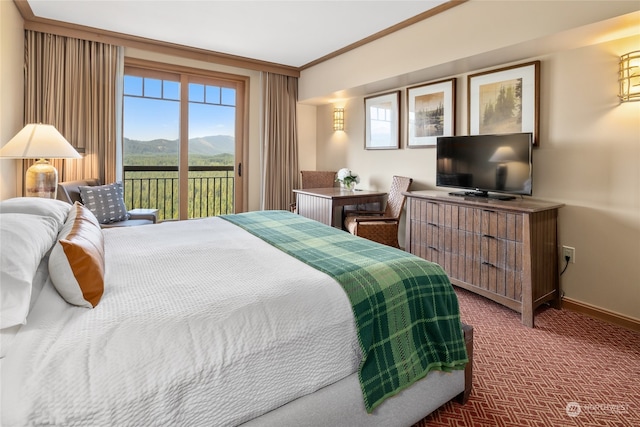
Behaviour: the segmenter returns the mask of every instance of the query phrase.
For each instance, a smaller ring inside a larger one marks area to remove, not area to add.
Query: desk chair
[[[344,224],[346,229],[352,234],[380,243],[394,247],[399,248],[398,235],[399,222],[405,202],[406,198],[402,193],[408,191],[412,182],[412,178],[398,176],[394,176],[392,182],[391,187],[388,194],[387,203],[384,211],[361,211],[349,212],[346,217]]]
[[[301,171],[301,189],[316,188],[325,188],[334,187],[335,185],[336,171]],[[296,205],[294,202],[290,207],[291,212],[296,212]]]

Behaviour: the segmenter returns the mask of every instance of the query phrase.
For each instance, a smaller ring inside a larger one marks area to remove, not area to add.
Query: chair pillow
[[[123,221],[129,219],[130,215],[128,214],[123,195],[123,187],[121,181],[116,183],[99,186],[79,186],[81,198],[83,203],[95,216],[101,224]]]
[[[71,304],[78,306],[90,308],[95,307],[100,300],[104,290],[104,240],[100,225],[94,215],[84,206],[77,201],[70,212],[66,222],[59,235],[59,240],[54,246],[49,258],[49,272],[53,285],[64,299]]]

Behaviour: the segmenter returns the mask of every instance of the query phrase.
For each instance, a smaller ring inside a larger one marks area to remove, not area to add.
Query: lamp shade
[[[0,150],[0,157],[5,158],[22,159],[81,158],[81,156],[61,134],[57,130],[54,126],[45,124],[28,124],[19,132],[6,144]]]
[[[512,147],[507,146],[499,146],[488,161],[500,163],[514,161],[518,159]]]

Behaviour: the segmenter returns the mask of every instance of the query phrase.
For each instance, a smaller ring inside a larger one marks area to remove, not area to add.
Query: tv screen
[[[470,191],[451,193],[455,195],[489,197],[508,199],[514,197],[488,194],[492,192],[525,195],[532,195],[532,133],[516,133],[512,134],[437,137],[437,167],[436,182],[437,186],[466,189]]]

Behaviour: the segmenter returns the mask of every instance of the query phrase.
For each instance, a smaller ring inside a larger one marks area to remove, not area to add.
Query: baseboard
[[[577,312],[579,312],[591,317],[595,318],[636,331],[640,331],[640,320],[603,309],[589,304],[574,300],[570,298],[562,297],[562,308]]]

